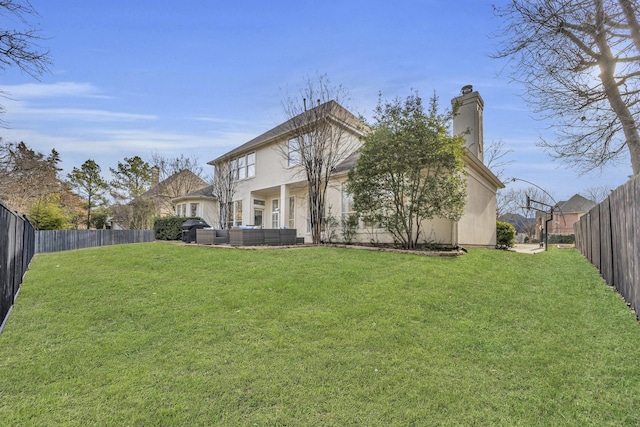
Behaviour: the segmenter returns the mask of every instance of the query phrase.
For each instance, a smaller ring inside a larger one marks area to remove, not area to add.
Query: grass
[[[619,296],[602,282],[597,273],[575,250],[555,250],[533,256],[492,250],[473,250],[461,258],[445,259],[389,253],[323,248],[242,251],[156,243],[106,247],[36,256],[0,341],[0,425],[138,426],[159,425],[266,425],[337,426],[354,425],[605,426],[640,425],[640,325]]]

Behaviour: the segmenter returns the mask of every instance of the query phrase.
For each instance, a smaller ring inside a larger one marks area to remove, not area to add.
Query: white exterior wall
[[[496,189],[491,187],[474,169],[468,167],[467,186],[467,203],[465,207],[464,213],[457,225],[457,243],[462,246],[474,246],[495,247],[496,241]]]
[[[279,227],[289,227],[289,197],[295,197],[294,225],[297,231],[297,237],[304,237],[306,242],[311,242],[311,234],[307,232],[308,214],[308,198],[306,177],[303,170],[299,167],[289,167],[285,155],[287,148],[287,140],[282,140],[278,142],[260,147],[243,154],[255,152],[255,176],[238,181],[233,201],[242,200],[243,225],[255,225],[255,209],[263,209],[263,228],[273,228],[272,219],[273,210],[272,205],[274,198],[279,200]],[[327,207],[331,204],[335,207],[333,211],[334,215],[339,215],[341,211],[341,191],[339,186],[327,189]],[[348,140],[346,144],[360,144],[358,137],[354,135],[344,135]],[[264,207],[255,205],[255,199],[265,201]]]
[[[217,201],[204,200],[200,202],[201,204],[200,209],[202,213],[201,217],[212,227],[216,229],[219,228],[219,212],[218,205]]]
[[[443,245],[451,245],[453,236],[454,224],[449,220],[438,218],[431,220],[426,220],[421,223],[419,243],[423,243]],[[368,227],[361,221],[353,239],[353,243],[360,243],[367,244],[371,243],[388,244],[394,244],[392,235],[384,229],[375,227]],[[342,185],[348,180],[346,175],[332,181],[327,193],[327,207],[332,206],[332,215],[336,217],[339,221],[343,213],[342,208]],[[338,226],[338,235],[341,236],[341,230]]]
[[[237,188],[235,200],[243,200],[243,225],[253,224],[253,214],[256,207],[253,203],[255,199],[264,200],[263,228],[272,228],[272,201],[278,198],[280,205],[280,227],[289,227],[289,197],[295,197],[295,215],[294,226],[297,231],[297,237],[304,237],[306,242],[311,242],[311,235],[307,232],[308,214],[306,181],[292,179],[293,168],[282,168],[280,164],[269,168],[269,164],[282,161],[280,154],[273,146],[256,152],[256,176],[240,181]],[[467,201],[463,216],[458,223],[439,218],[422,221],[420,242],[433,244],[494,247],[496,240],[496,202],[495,189],[473,168],[467,167]],[[342,197],[342,188],[347,179],[345,174],[331,181],[327,190],[326,201],[326,212],[331,214],[339,222],[343,214]],[[353,239],[353,243],[394,243],[392,236],[383,229],[367,227],[361,222]],[[262,181],[261,172],[273,185],[269,186],[259,185]],[[342,230],[338,224],[335,231],[341,241]],[[290,182],[277,185],[278,180]]]
[[[193,197],[195,198],[183,198],[174,203],[174,210],[173,214],[177,215],[178,206],[185,205],[186,213],[182,216],[189,217],[190,215],[190,207],[192,203],[197,203],[198,205],[196,216],[200,217],[212,227],[217,229],[219,226],[218,217],[219,217],[217,201],[209,199],[202,199]]]
[[[461,114],[454,121],[454,132],[470,131],[469,135],[465,136],[467,146],[473,159],[467,161],[467,183],[468,197],[463,217],[456,223],[441,218],[422,222],[419,242],[445,245],[494,246],[496,240],[495,231],[496,190],[501,183],[482,163],[482,118],[483,100],[476,91],[456,99],[462,103]],[[288,140],[284,139],[265,143],[238,153],[233,158],[255,152],[255,176],[237,182],[234,201],[242,200],[242,225],[255,225],[255,209],[263,209],[262,224],[264,228],[289,227],[289,197],[295,197],[295,220],[293,225],[297,231],[297,237],[304,237],[306,242],[311,242],[311,235],[307,232],[308,222],[308,205],[306,177],[299,167],[288,167],[286,153]],[[342,216],[342,184],[348,179],[345,173],[332,179],[326,194],[326,209],[331,208],[331,213],[339,223]],[[353,239],[353,243],[393,243],[393,237],[383,229],[372,229],[361,223]],[[276,198],[279,202],[279,222],[272,225],[272,203]],[[350,139],[345,143],[358,147],[361,143],[356,133],[348,133],[343,136]],[[255,199],[265,201],[264,206],[255,205]],[[339,224],[336,231],[338,238],[342,238]]]
[[[273,202],[276,198],[279,203],[279,220],[277,228],[288,227],[289,219],[289,197],[294,196],[296,200],[295,225],[298,237],[303,237],[306,230],[306,217],[302,218],[301,211],[306,213],[306,204],[301,206],[302,198],[306,202],[306,182],[302,182],[296,175],[297,169],[288,167],[281,151],[275,143],[255,150],[255,176],[238,181],[233,201],[242,200],[243,225],[254,225],[255,219],[254,214],[256,209],[263,209],[263,228],[274,228],[272,222]],[[264,206],[254,205],[256,199],[264,201]],[[299,187],[305,188],[305,195],[302,197]]]

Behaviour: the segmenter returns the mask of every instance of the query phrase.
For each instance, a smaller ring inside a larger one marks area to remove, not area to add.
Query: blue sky
[[[548,125],[537,120],[519,96],[523,88],[510,81],[505,62],[488,57],[498,49],[494,36],[500,24],[490,5],[505,0],[420,0],[265,1],[141,0],[30,0],[40,16],[32,19],[48,39],[41,44],[50,49],[53,65],[38,81],[14,68],[4,71],[0,87],[11,99],[0,99],[7,111],[3,118],[9,127],[0,131],[0,136],[9,141],[24,141],[31,147],[46,153],[55,148],[61,155],[65,174],[88,159],[96,160],[105,175],[123,159],[137,155],[148,161],[154,152],[167,157],[195,156],[209,173],[207,162],[284,121],[281,99],[302,85],[306,76],[325,72],[333,84],[342,84],[350,91],[352,111],[370,118],[380,91],[384,98],[405,97],[414,89],[427,99],[436,91],[442,107],[448,107],[463,85],[472,84],[485,100],[484,121],[485,144],[501,140],[512,151],[505,174],[536,183],[561,200],[590,187],[607,185],[613,188],[624,183],[632,170],[628,162],[582,176],[565,164],[553,162],[536,144],[541,134],[549,135]],[[508,187],[527,186],[520,181]]]

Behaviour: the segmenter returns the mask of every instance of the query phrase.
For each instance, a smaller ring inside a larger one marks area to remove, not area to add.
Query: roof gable
[[[214,196],[213,191],[213,185],[210,185],[182,196],[178,197],[172,199],[172,202],[179,202],[184,200],[193,199],[206,199],[217,200],[216,196]]]
[[[273,128],[217,158],[208,162],[209,165],[213,165],[219,161],[232,158],[236,155],[253,150],[259,147],[286,137],[293,137],[297,131],[295,124],[304,121],[305,115],[313,117],[314,115],[333,118],[335,122],[342,126],[352,129],[356,133],[364,134],[362,130],[366,125],[358,118],[335,101],[332,100],[327,102],[302,113]]]
[[[558,208],[561,212],[566,213],[580,213],[587,212],[597,204],[593,201],[588,199],[578,194],[576,194],[567,201],[558,203]]]

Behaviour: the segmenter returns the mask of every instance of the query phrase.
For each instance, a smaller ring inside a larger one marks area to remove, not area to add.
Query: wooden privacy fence
[[[640,262],[638,252],[640,248],[640,234],[637,229],[640,224],[640,176],[636,176],[624,185],[614,190],[606,200],[593,208],[576,223],[574,227],[576,239],[576,246],[581,252],[593,265],[597,267],[605,281],[616,289],[636,313],[640,315]]]
[[[23,278],[34,255],[34,228],[28,220],[16,214],[0,201],[0,332],[1,332],[19,291]]]
[[[36,253],[45,253],[102,246],[123,244],[149,242],[153,242],[155,238],[154,230],[52,230],[48,231],[37,231],[35,234],[35,249]]]

